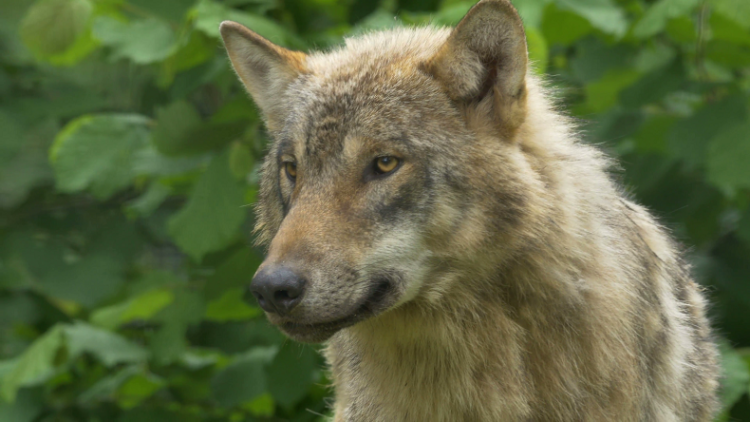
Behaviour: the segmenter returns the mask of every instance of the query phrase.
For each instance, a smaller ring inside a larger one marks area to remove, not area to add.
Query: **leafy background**
[[[328,390],[322,360],[313,347],[290,342],[266,324],[258,308],[242,302],[243,290],[263,256],[250,239],[257,184],[257,167],[267,141],[257,111],[237,82],[218,39],[218,23],[226,18],[240,22],[275,42],[293,49],[327,48],[341,43],[344,36],[400,25],[454,25],[473,2],[449,0],[67,0],[1,0],[0,5],[0,421],[320,421],[327,412]],[[515,0],[526,25],[532,59],[584,127],[587,140],[600,145],[623,164],[618,176],[637,199],[651,208],[689,248],[696,275],[711,297],[713,321],[723,340],[723,420],[749,420],[750,289],[750,2],[743,0]]]

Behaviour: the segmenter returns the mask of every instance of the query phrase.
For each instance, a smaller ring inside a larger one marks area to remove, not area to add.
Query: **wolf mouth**
[[[392,289],[392,283],[386,279],[382,279],[375,283],[364,301],[358,306],[354,312],[342,318],[331,321],[316,323],[284,322],[280,324],[280,328],[291,336],[303,341],[317,342],[325,340],[341,329],[351,326],[376,314],[386,308],[386,299],[389,293]]]

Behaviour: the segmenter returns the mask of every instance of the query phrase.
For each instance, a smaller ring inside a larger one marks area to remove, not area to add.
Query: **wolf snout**
[[[249,293],[256,298],[258,303],[263,310],[283,316],[289,313],[300,303],[307,284],[305,279],[297,274],[294,270],[285,266],[272,266],[263,269],[256,274],[249,287]]]

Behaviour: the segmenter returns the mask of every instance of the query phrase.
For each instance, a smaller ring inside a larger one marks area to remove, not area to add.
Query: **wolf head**
[[[523,220],[526,197],[521,175],[527,166],[518,143],[527,108],[527,50],[521,19],[507,0],[478,2],[453,31],[432,28],[395,30],[347,40],[346,45],[332,52],[308,54],[289,51],[232,22],[223,22],[221,33],[234,69],[262,111],[273,141],[263,166],[257,213],[257,231],[261,243],[268,247],[267,257],[253,278],[250,290],[273,323],[298,341],[322,342],[341,329],[409,303],[437,301],[450,292],[452,275],[485,271],[485,262],[499,263],[502,257],[483,259],[486,250],[512,252],[513,230]]]

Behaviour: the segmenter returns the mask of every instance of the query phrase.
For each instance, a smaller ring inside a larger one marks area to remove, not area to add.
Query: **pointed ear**
[[[461,103],[492,108],[490,117],[504,136],[512,137],[525,118],[526,112],[526,91],[527,49],[524,29],[519,15],[508,0],[483,0],[473,6],[450,35],[446,42],[430,60],[425,64],[424,69],[441,83],[452,100]]]
[[[261,110],[265,117],[267,126],[271,130],[279,130],[284,117],[283,100],[283,95],[289,84],[305,71],[304,64],[306,55],[301,52],[291,51],[276,45],[240,24],[229,21],[223,21],[220,27],[220,32],[233,67],[247,90]]]

